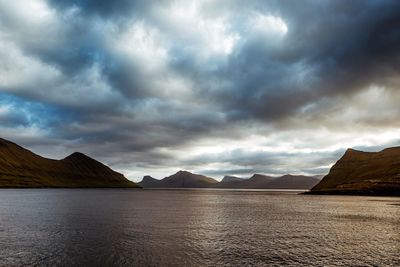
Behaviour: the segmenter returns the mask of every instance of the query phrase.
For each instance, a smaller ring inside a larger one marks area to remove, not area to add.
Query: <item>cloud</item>
[[[63,1],[54,0],[10,1],[0,0],[0,127],[2,135],[48,156],[63,157],[67,153],[77,150],[90,154],[129,174],[133,180],[146,173],[162,175],[183,168],[216,175],[258,172],[271,173],[323,173],[347,146],[378,147],[397,142],[399,108],[400,16],[398,1],[336,1],[332,2],[252,1],[245,5],[240,1],[120,1],[116,2],[83,0]]]
[[[135,13],[145,12],[149,6],[145,0],[122,0],[117,3],[113,3],[109,1],[105,0],[74,0],[70,1],[56,0],[49,0],[50,4],[55,7],[59,9],[67,9],[73,7],[79,7],[85,15],[104,17],[104,18],[108,19],[111,17],[117,19],[122,16],[129,16]],[[160,0],[158,4],[163,4]]]

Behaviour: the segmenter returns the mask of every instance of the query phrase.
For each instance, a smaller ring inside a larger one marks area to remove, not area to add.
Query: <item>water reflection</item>
[[[272,266],[276,265],[323,266],[359,265],[364,266],[399,265],[400,223],[400,207],[397,198],[306,196],[292,193],[203,190],[186,191],[182,190],[59,190],[0,190],[0,246],[2,250],[0,257],[0,266],[42,265],[131,266],[190,266],[241,265]]]

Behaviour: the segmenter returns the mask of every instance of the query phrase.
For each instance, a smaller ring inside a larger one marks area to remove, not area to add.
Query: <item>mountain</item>
[[[313,177],[300,175],[285,175],[275,179],[267,184],[267,187],[272,189],[307,189],[311,188],[321,181],[317,177]]]
[[[310,194],[348,194],[371,195],[400,195],[400,147],[394,147],[385,149],[379,152],[365,152],[352,149],[348,149],[345,153],[330,170],[330,172],[323,178],[321,182],[311,189]]]
[[[191,173],[187,171],[179,171],[172,175],[159,180],[152,178],[149,176],[145,176],[139,184],[145,188],[202,188],[206,188],[211,187],[219,182],[214,179],[206,176]]]
[[[220,187],[226,188],[241,189],[260,189],[267,188],[264,186],[270,182],[275,179],[275,177],[258,174],[254,174],[254,175],[247,179],[242,179],[242,181],[226,184],[220,184]]]
[[[221,183],[228,183],[235,182],[239,182],[243,181],[244,178],[242,178],[234,176],[224,176],[222,180],[221,179]]]
[[[311,188],[315,185],[320,181],[317,177],[304,176],[300,175],[298,176],[290,175],[286,175],[279,177],[268,176],[259,174],[255,174],[247,179],[236,180],[235,182],[224,182],[222,181],[216,186],[221,188],[244,189],[307,189]]]
[[[214,187],[221,188],[235,188],[237,184],[241,184],[246,179],[233,176],[224,176],[222,180],[218,183],[214,185]]]
[[[141,186],[145,188],[215,188],[238,189],[309,189],[319,182],[320,180],[315,177],[286,175],[279,177],[275,177],[258,174],[255,174],[248,179],[231,176],[226,176],[219,182],[212,178],[201,175],[195,174],[185,171],[180,171],[175,174],[160,180],[153,178],[150,176],[145,176],[139,184]]]
[[[81,153],[76,152],[61,160],[48,159],[40,156],[14,143],[0,138],[0,187],[137,187],[137,185],[127,179],[121,174],[113,170],[99,162]]]
[[[162,181],[154,178],[148,175],[147,175],[143,177],[142,181],[137,184],[144,188],[157,187],[162,187]]]

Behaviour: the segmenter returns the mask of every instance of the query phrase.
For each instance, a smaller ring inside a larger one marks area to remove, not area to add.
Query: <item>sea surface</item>
[[[0,266],[400,266],[400,198],[377,197],[298,195],[296,191],[230,190],[142,190],[120,189],[1,189],[0,194]]]

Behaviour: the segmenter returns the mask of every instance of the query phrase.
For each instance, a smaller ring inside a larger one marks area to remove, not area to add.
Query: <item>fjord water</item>
[[[375,197],[299,195],[295,192],[208,190],[135,190],[113,189],[9,189],[0,191],[0,266],[34,265],[39,266],[177,266],[283,266],[400,266],[400,198]]]

